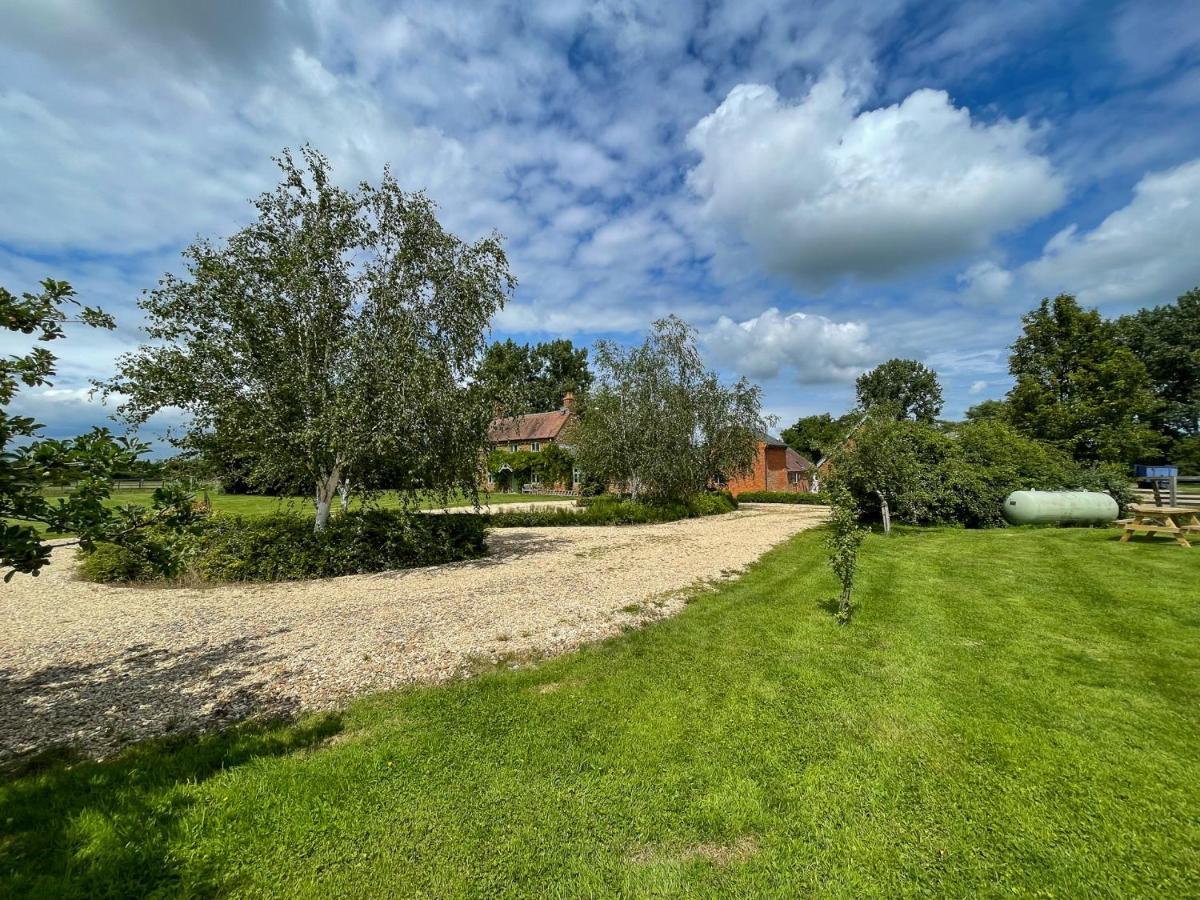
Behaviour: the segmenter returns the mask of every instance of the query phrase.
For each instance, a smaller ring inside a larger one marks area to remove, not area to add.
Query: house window
[[[797,485],[801,483],[802,473],[798,471],[790,471],[788,474],[790,485]]]
[[[572,472],[572,484],[576,486],[580,485],[582,482],[582,478],[583,474],[580,468],[576,467],[573,467]]]
[[[536,441],[532,441],[530,446],[531,452],[540,452],[540,442]]]
[[[509,447],[509,452],[512,453],[518,452],[517,451],[518,446],[516,442],[510,442]]]

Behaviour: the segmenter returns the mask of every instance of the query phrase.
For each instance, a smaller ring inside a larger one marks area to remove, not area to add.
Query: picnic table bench
[[[1133,517],[1124,524],[1124,532],[1120,538],[1120,542],[1127,542],[1139,532],[1145,532],[1149,537],[1159,533],[1171,535],[1182,546],[1187,547],[1191,546],[1187,538],[1187,534],[1200,534],[1200,521],[1194,508],[1134,504],[1129,507]]]

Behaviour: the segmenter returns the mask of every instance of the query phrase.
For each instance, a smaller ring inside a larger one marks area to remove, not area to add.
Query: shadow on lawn
[[[0,668],[0,773],[32,754],[62,746],[90,753],[108,752],[136,740],[176,733],[212,730],[252,716],[290,716],[296,712],[297,700],[273,689],[263,674],[274,663],[283,664],[283,655],[266,649],[265,640],[282,630],[246,636],[219,643],[200,643],[180,648],[138,644],[96,661],[54,664],[24,675]]]
[[[231,885],[194,859],[185,869],[186,860],[172,851],[179,821],[196,803],[194,785],[258,758],[278,757],[318,745],[341,730],[340,716],[328,714],[295,724],[247,723],[200,737],[182,736],[143,742],[106,761],[79,760],[68,751],[54,751],[26,761],[0,783],[0,893],[9,896],[88,896],[179,892],[186,875],[186,893],[203,895],[227,891]]]

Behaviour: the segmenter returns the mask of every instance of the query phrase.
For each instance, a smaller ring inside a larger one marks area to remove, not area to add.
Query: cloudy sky
[[[0,285],[28,291],[45,275],[72,281],[82,298],[117,313],[121,327],[113,334],[77,333],[61,344],[57,385],[21,400],[54,434],[71,434],[107,415],[86,399],[88,378],[108,375],[115,355],[139,343],[137,296],[165,271],[178,269],[180,249],[198,235],[225,236],[247,221],[249,198],[274,183],[273,153],[308,142],[327,153],[343,181],[375,180],[389,162],[405,187],[426,190],[440,203],[445,223],[468,239],[494,228],[505,234],[520,289],[495,324],[497,337],[633,340],[655,317],[673,311],[699,327],[711,363],[764,384],[768,410],[787,423],[802,413],[847,409],[857,372],[893,355],[919,357],[942,374],[950,415],[1007,389],[1005,358],[1021,314],[1043,297],[1067,290],[1110,314],[1168,301],[1200,281],[1200,13],[1197,1],[938,3],[741,0],[729,4],[657,2],[388,3],[327,0],[5,0],[0,12]]]

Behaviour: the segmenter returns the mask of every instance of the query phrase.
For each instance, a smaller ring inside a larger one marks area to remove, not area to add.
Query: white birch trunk
[[[333,498],[336,494],[340,479],[340,473],[336,467],[323,480],[319,480],[316,487],[316,516],[314,526],[314,531],[319,532],[324,529],[328,521]]]
[[[351,489],[350,479],[347,477],[339,483],[338,490],[341,500],[341,508],[342,512],[348,511],[349,498]]]

